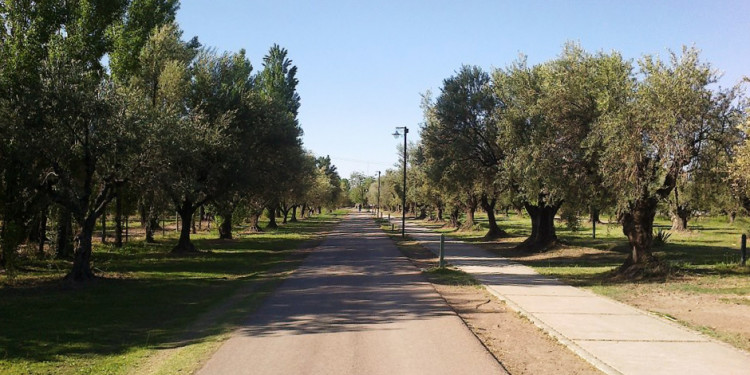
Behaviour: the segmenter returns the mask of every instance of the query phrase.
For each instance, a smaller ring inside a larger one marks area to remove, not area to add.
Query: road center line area
[[[417,269],[404,258],[390,239],[378,229],[369,216],[361,214],[350,214],[305,261],[300,268],[283,283],[231,338],[227,340],[201,370],[200,374],[506,374],[503,368],[430,285],[422,277]]]

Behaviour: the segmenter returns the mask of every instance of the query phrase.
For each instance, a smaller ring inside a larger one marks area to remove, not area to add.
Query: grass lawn
[[[111,374],[148,372],[153,373],[192,370],[204,360],[239,322],[251,312],[285,275],[302,260],[297,249],[321,240],[324,232],[338,221],[335,215],[319,215],[312,218],[281,226],[279,230],[258,234],[245,234],[234,240],[215,240],[216,233],[203,232],[192,236],[200,254],[174,257],[168,253],[176,241],[176,233],[167,233],[166,237],[157,236],[158,244],[146,244],[138,240],[129,242],[122,250],[103,244],[95,247],[92,265],[102,278],[82,286],[74,286],[60,281],[70,266],[69,261],[26,261],[17,277],[0,276],[0,372],[11,374],[45,373],[66,374],[76,373]],[[142,363],[148,363],[150,368],[143,368]]]
[[[513,214],[508,217],[500,215],[499,225],[512,237],[489,242],[482,238],[487,231],[486,216],[477,214],[479,224],[471,231],[459,231],[426,221],[419,223],[451,236],[482,246],[502,256],[532,267],[539,273],[555,277],[569,284],[585,288],[677,321],[743,349],[750,350],[750,330],[743,321],[750,315],[750,267],[739,266],[741,234],[750,230],[750,219],[740,218],[730,225],[725,217],[692,219],[689,223],[689,231],[672,233],[666,244],[655,248],[654,253],[671,266],[669,274],[637,280],[623,280],[613,277],[612,271],[624,262],[628,253],[628,243],[619,224],[597,224],[596,239],[592,238],[592,225],[584,221],[578,231],[572,231],[560,222],[556,222],[557,235],[564,244],[546,252],[532,253],[516,250],[514,246],[530,234],[530,223],[528,217]],[[655,227],[666,230],[672,225],[667,218],[657,218]]]

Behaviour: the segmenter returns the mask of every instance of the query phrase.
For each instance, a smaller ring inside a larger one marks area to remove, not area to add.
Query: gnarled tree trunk
[[[489,225],[489,229],[487,234],[485,236],[486,239],[493,239],[498,238],[507,237],[507,233],[498,227],[494,209],[495,211],[496,200],[495,198],[489,199],[486,194],[482,194],[481,201],[482,209],[487,213]]]
[[[262,228],[259,225],[259,221],[260,217],[262,214],[262,210],[258,211],[260,212],[251,212],[249,216],[249,225],[250,223],[248,230],[251,232],[257,233],[262,232]]]
[[[296,215],[297,209],[297,205],[293,205],[291,209],[291,215],[290,222],[297,222],[297,213]]]
[[[71,271],[65,278],[67,280],[77,281],[77,282],[90,280],[95,277],[91,269],[92,244],[92,240],[96,219],[95,215],[91,215],[86,219],[82,221],[79,233],[75,237],[74,242],[75,246],[74,253],[73,267]]]
[[[232,228],[232,223],[233,209],[229,208],[221,211],[219,214],[222,220],[218,227],[219,237],[221,239],[233,239]]]
[[[603,224],[603,223],[600,219],[600,210],[596,208],[591,208],[589,217],[589,221],[590,223]]]
[[[269,222],[266,227],[268,229],[276,229],[278,228],[278,224],[276,222],[276,211],[277,211],[275,206],[269,206],[268,209],[268,214]]]
[[[177,211],[180,217],[181,228],[180,229],[180,236],[177,245],[172,249],[172,253],[186,253],[197,252],[197,250],[190,240],[191,228],[191,220],[196,209],[193,205],[191,201],[186,199],[182,203]]]
[[[436,221],[439,222],[443,222],[445,221],[443,215],[443,208],[440,204],[438,207],[437,205],[437,210]]]
[[[631,266],[637,264],[646,264],[654,260],[651,250],[653,239],[653,224],[658,202],[657,198],[652,197],[650,198],[642,198],[630,203],[628,211],[623,212],[620,219],[623,226],[623,233],[628,237],[630,248],[629,256],[621,268],[621,270],[625,270]]]
[[[532,226],[532,232],[530,236],[517,247],[529,251],[542,251],[557,243],[557,239],[554,223],[554,219],[561,203],[553,204],[544,204],[540,202],[540,205],[532,205],[528,203],[524,204],[526,210],[530,217]]]
[[[460,225],[459,218],[460,211],[458,207],[454,208],[453,208],[450,214],[450,218],[449,222],[451,227],[455,228],[459,228],[461,224]]]
[[[158,218],[153,213],[150,209],[146,220],[145,231],[146,237],[144,242],[151,243],[156,243],[154,237],[154,233],[159,227],[158,222]]]
[[[476,224],[475,219],[475,214],[478,204],[476,197],[471,196],[467,202],[466,213],[466,219],[462,226],[463,229],[471,230],[474,226]]]
[[[688,221],[691,215],[691,210],[690,210],[683,206],[679,206],[674,207],[670,213],[672,224],[672,230],[681,231],[686,231],[688,228]]]

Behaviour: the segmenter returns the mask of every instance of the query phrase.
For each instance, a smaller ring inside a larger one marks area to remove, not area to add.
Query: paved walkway
[[[226,341],[198,374],[418,374],[506,374],[503,368],[429,284],[421,276],[418,270],[402,256],[393,243],[374,223],[367,214],[350,214],[282,285],[267,299],[259,310],[251,316],[245,325]]]
[[[553,278],[540,275],[530,268],[499,257],[476,246],[458,241],[446,239],[445,252],[447,261],[473,276],[486,286],[489,291],[582,357],[604,372],[610,374],[750,374],[750,355],[726,344],[718,342],[684,327],[635,308],[575,287],[566,285]],[[407,235],[418,241],[437,254],[439,250],[439,235],[427,229],[416,226],[407,222]]]

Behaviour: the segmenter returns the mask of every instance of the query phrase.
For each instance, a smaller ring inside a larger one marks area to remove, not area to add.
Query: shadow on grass
[[[32,275],[23,275],[26,279],[15,286],[7,284],[0,287],[0,361],[33,363],[47,369],[51,366],[77,366],[75,362],[87,363],[96,358],[124,354],[139,348],[166,348],[186,345],[224,331],[231,322],[224,319],[213,321],[187,336],[184,331],[198,316],[211,310],[239,291],[260,287],[227,312],[242,317],[260,301],[270,287],[265,271],[281,271],[294,268],[299,261],[295,249],[306,242],[322,238],[314,234],[331,226],[333,222],[311,222],[290,229],[284,228],[285,233],[305,233],[298,237],[270,235],[229,240],[198,239],[194,241],[197,247],[206,251],[184,256],[168,254],[172,244],[165,242],[150,246],[135,242],[118,251],[106,247],[94,252],[93,268],[103,272],[104,277],[82,286],[72,286],[59,280],[69,266],[68,262],[31,262]]]
[[[1,356],[7,360],[16,358],[39,362],[60,360],[59,357],[122,354],[135,347],[168,345],[194,317],[227,297],[240,287],[254,281],[258,273],[283,263],[285,258],[284,251],[257,258],[248,254],[224,254],[220,260],[207,261],[203,256],[171,262],[134,260],[120,262],[114,269],[140,273],[137,279],[103,278],[83,287],[71,288],[59,282],[50,282],[17,290],[3,290],[0,305],[0,319],[3,329],[0,333]],[[242,278],[222,278],[215,275],[228,273],[247,276]],[[185,272],[206,275],[202,277],[185,276]],[[244,255],[245,261],[235,255]]]

